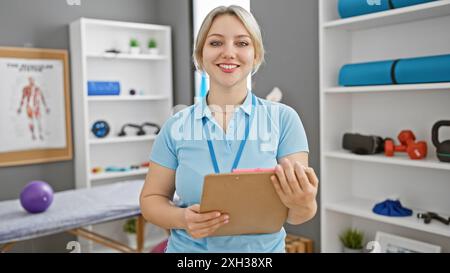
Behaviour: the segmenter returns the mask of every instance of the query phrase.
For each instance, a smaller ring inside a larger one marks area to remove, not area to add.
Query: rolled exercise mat
[[[442,55],[423,57],[404,59],[399,60],[395,68],[395,77],[398,84],[424,83],[450,82],[450,54],[446,55]]]
[[[341,18],[346,18],[361,15],[373,13],[388,10],[392,8],[389,0],[339,0],[338,5],[338,11]]]
[[[400,8],[415,5],[422,4],[424,3],[436,1],[437,0],[390,0],[393,8]]]
[[[394,83],[393,75],[394,60],[390,60],[388,61],[380,61],[363,63],[349,64],[344,65],[341,69],[339,75],[339,86],[350,86],[373,85],[385,85]]]

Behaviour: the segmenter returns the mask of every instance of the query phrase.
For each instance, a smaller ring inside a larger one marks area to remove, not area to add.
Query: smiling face
[[[247,77],[251,72],[254,66],[255,58],[255,51],[253,43],[249,33],[243,24],[235,15],[221,15],[215,18],[207,35],[202,53],[202,62],[204,69],[210,77],[211,87],[217,86],[228,89],[239,86],[245,87]]]

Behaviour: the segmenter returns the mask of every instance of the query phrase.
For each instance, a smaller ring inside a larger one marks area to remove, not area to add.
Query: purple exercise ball
[[[38,213],[43,212],[48,209],[51,204],[53,200],[53,190],[49,184],[43,181],[31,181],[25,186],[21,192],[20,197],[20,201],[23,208],[30,213]]]

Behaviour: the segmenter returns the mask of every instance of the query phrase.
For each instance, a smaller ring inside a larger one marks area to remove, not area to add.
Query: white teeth
[[[228,69],[233,69],[237,67],[237,65],[227,65],[221,64],[219,65],[221,68]]]

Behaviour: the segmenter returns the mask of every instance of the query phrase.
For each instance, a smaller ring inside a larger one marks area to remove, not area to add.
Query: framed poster
[[[11,166],[67,160],[72,159],[72,145],[71,122],[68,62],[68,54],[66,50],[41,49],[0,47],[0,166]]]

